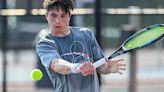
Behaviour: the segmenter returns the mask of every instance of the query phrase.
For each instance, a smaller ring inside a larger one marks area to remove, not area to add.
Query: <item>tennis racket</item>
[[[94,63],[93,62],[94,68],[96,68],[106,63],[107,60],[105,59],[109,59],[108,60],[117,56],[121,55],[130,51],[145,47],[156,42],[162,38],[164,37],[164,24],[155,24],[157,25],[153,25],[143,29],[137,32],[131,36],[126,40],[123,43],[114,53],[107,58],[103,58],[99,60]]]

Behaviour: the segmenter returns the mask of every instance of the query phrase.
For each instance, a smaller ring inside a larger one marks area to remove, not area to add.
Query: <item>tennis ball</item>
[[[40,80],[43,76],[42,71],[39,69],[33,69],[31,72],[31,79],[35,81],[36,81]]]

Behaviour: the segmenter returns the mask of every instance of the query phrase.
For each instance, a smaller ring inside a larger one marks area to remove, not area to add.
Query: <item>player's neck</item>
[[[70,34],[71,33],[69,29],[64,30],[63,31],[61,30],[55,31],[51,31],[51,33],[53,36],[60,37],[64,37]]]

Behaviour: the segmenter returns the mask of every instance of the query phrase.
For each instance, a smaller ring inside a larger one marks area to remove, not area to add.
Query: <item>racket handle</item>
[[[102,65],[106,63],[106,58],[103,58],[99,60],[94,63],[93,64],[93,65],[95,69]]]
[[[106,58],[103,58],[93,63],[93,65],[95,69],[102,65],[106,63]],[[82,64],[75,64],[71,66],[71,72],[74,73],[80,73],[78,72],[79,66]]]

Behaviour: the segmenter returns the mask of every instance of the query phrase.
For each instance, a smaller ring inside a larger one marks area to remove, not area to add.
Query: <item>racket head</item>
[[[145,47],[159,40],[164,37],[164,24],[155,24],[157,25],[153,25],[143,29],[134,34],[127,39],[121,46],[124,51],[134,50],[136,49]]]
[[[123,54],[128,52],[132,50],[139,49],[137,48],[142,48],[155,42],[159,40],[164,37],[164,24],[155,24],[157,25],[153,25],[143,29],[140,31],[139,31],[131,36],[117,49],[113,54],[106,58],[109,59],[110,59]],[[105,60],[107,59],[103,58],[97,61],[93,64],[95,68],[96,68],[102,65],[107,61]],[[152,34],[156,36],[154,36],[149,38],[150,39],[146,38],[145,39],[143,38],[141,37],[148,36],[151,34],[149,33],[154,33],[154,31],[157,32],[156,30],[160,30],[161,31],[157,34]],[[137,44],[133,47],[128,47],[128,44],[131,44],[129,45],[133,44],[133,42],[142,40],[143,39],[145,40],[143,41],[141,41],[142,43],[139,42],[139,44]],[[145,33],[146,31],[146,35]],[[140,35],[141,35],[140,37],[139,35]],[[138,39],[138,35],[139,37]]]

